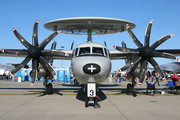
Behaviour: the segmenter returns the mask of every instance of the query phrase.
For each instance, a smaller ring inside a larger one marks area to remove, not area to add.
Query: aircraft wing
[[[60,50],[54,49],[56,50],[52,49],[48,49],[50,50],[43,50],[41,54],[42,54],[42,57],[44,52],[48,53],[47,52],[50,54],[48,56],[53,57],[51,58],[56,59],[71,60],[72,58],[72,54],[73,50]],[[23,58],[27,57],[28,50],[20,49],[1,49],[0,54],[0,56],[15,57],[23,57]],[[61,54],[63,52],[67,54],[69,55],[67,56],[58,55]],[[52,52],[53,55],[51,55]],[[54,54],[55,53],[57,54]]]
[[[127,59],[131,57],[133,54],[128,52],[123,52],[115,50],[109,50],[110,55],[110,59],[113,60],[123,59]]]

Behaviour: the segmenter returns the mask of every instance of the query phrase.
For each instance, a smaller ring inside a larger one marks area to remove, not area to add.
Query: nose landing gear
[[[94,83],[87,83],[87,95],[85,101],[85,107],[88,107],[90,102],[93,103],[94,100],[94,108],[100,108],[100,106],[97,102],[96,91],[96,84]]]

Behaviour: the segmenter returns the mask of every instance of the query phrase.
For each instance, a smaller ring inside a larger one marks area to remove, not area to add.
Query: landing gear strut
[[[87,95],[85,101],[85,107],[88,107],[89,105],[90,100],[92,103],[94,100],[94,108],[100,108],[100,106],[97,102],[96,91],[96,84],[94,83],[88,83],[87,86]]]

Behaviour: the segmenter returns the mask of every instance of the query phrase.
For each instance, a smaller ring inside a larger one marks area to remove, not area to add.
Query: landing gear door
[[[87,97],[96,97],[96,84],[94,83],[88,83],[87,88]]]

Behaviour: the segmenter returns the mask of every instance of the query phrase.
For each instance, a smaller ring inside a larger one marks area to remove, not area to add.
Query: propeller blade
[[[37,60],[32,60],[32,73],[31,84],[34,84],[35,80],[36,82],[37,74]]]
[[[119,51],[126,52],[130,53],[139,54],[139,50],[137,49],[132,49],[121,47],[114,45],[113,46],[114,48]]]
[[[139,55],[137,55],[130,61],[131,62],[125,65],[125,66],[121,68],[121,71],[124,71],[131,68],[132,67],[138,62],[142,59],[141,58]]]
[[[33,39],[32,40],[33,46],[38,46],[38,25],[39,19],[37,19],[34,25],[33,29],[33,33],[32,37]]]
[[[164,77],[164,73],[160,67],[157,63],[153,58],[149,59],[148,62],[150,62],[150,63],[160,75],[163,79]]]
[[[44,69],[46,69],[51,73],[53,77],[57,74],[56,73],[51,65],[41,56],[39,58],[39,62],[40,62]]]
[[[152,25],[153,21],[152,19],[147,26],[145,36],[145,40],[144,47],[147,46],[149,47],[149,42],[151,30]]]
[[[6,54],[10,54],[23,55],[28,55],[28,51],[26,50],[12,49],[1,49],[1,53],[2,52]]]
[[[23,61],[23,62],[16,67],[13,71],[10,72],[13,74],[15,74],[17,72],[27,64],[31,59],[31,58],[27,56]]]
[[[62,31],[56,31],[50,35],[42,42],[41,43],[39,46],[39,47],[42,51],[45,47],[55,36],[61,32]]]
[[[154,51],[153,53],[153,57],[160,57],[172,59],[176,60],[177,57],[175,55],[168,53],[164,52],[160,52]]]
[[[131,30],[129,25],[127,24],[126,28],[127,26],[127,31],[130,37],[136,45],[140,48],[144,47],[143,46],[140,42],[136,37],[132,31]]]
[[[166,35],[161,38],[152,45],[151,46],[152,49],[154,50],[155,49],[164,42],[168,39],[174,36],[174,34],[169,34],[171,35]]]
[[[142,84],[145,78],[147,66],[147,60],[142,60],[141,66],[141,70],[140,70],[141,72],[140,77],[140,81],[139,79],[140,84],[138,85]]]
[[[42,50],[41,52],[42,56],[69,56],[67,53],[63,52],[62,52],[59,50]]]
[[[24,39],[18,32],[15,28],[16,27],[13,27],[13,31],[18,40],[28,49],[30,48],[31,44]]]

